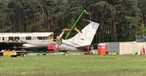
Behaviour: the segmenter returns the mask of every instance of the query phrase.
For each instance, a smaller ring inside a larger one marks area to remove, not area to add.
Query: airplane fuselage
[[[46,47],[49,45],[47,44],[54,43],[53,41],[47,40],[26,40],[26,43],[22,45],[24,49],[25,48],[33,48]]]
[[[72,45],[74,44],[66,41],[67,40],[62,40],[62,44],[58,47],[60,51],[61,50],[74,51],[79,49],[75,48],[78,46]]]
[[[53,33],[51,32],[35,32],[31,33],[0,33],[0,49],[22,49],[35,48],[46,47],[49,45],[47,44],[53,43],[52,37]]]

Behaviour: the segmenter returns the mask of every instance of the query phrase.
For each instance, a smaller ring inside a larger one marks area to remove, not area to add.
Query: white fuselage
[[[53,34],[52,32],[35,32],[31,33],[0,33],[0,42],[13,43],[19,43],[17,42],[22,43],[22,48],[36,48],[39,47],[37,48],[42,47],[46,47],[49,45],[47,44],[53,43],[53,40],[51,39]]]
[[[51,43],[55,43],[53,41],[47,40],[26,40],[26,42],[27,43],[23,44],[23,48],[35,48],[46,47]]]
[[[75,47],[79,47],[77,46],[76,46],[72,43],[65,40],[62,40],[62,44],[58,47],[60,51],[61,50],[66,50],[70,51],[79,50]]]

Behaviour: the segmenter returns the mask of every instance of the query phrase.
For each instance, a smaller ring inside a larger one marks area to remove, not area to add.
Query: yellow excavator
[[[69,39],[68,38],[72,30],[74,30],[78,32],[82,32],[80,30],[76,28],[76,26],[81,17],[85,14],[83,13],[88,14],[90,14],[85,10],[83,10],[75,22],[70,29],[66,28],[63,29],[61,34],[60,35],[56,37],[56,42],[58,46],[57,47],[61,44],[62,40],[61,42],[62,38],[62,36],[63,36],[65,32],[67,32],[67,36],[66,34],[65,39]]]
[[[56,40],[56,44],[57,44],[56,48],[57,48],[61,45],[62,41],[62,37],[65,33],[66,31],[67,33],[65,37],[65,39],[69,39],[68,38],[72,30],[74,30],[78,32],[82,32],[80,30],[76,28],[76,26],[81,17],[85,14],[83,13],[87,14],[91,14],[89,13],[85,10],[83,10],[75,22],[72,26],[72,27],[68,29],[69,28],[64,28],[61,33],[61,34],[57,36],[55,40]],[[49,51],[50,47],[52,51],[52,46],[55,46],[53,45],[49,45],[48,48]]]
[[[62,36],[63,36],[65,32],[67,32],[71,30],[75,30],[76,32],[80,32],[80,30],[75,27],[69,29],[68,28],[64,28],[59,36],[56,37],[56,41],[57,47],[56,45],[57,48],[61,45],[62,41]]]

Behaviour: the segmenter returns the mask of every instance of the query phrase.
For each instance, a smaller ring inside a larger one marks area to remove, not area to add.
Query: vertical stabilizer
[[[89,45],[91,44],[97,30],[99,26],[99,24],[94,22],[90,22],[85,28],[80,31],[82,32],[77,33],[75,36],[69,39],[65,40],[67,42],[71,43],[75,46],[79,47]]]

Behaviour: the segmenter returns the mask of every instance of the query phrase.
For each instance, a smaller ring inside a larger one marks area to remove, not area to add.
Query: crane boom
[[[79,15],[78,19],[77,19],[72,27],[72,29],[71,28],[65,37],[66,40],[69,36],[71,32],[73,30],[77,23],[80,19],[84,13],[87,14],[89,13],[85,10],[84,9],[80,15]]]

